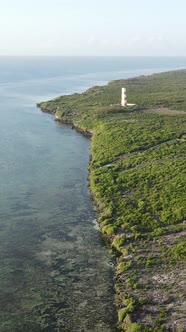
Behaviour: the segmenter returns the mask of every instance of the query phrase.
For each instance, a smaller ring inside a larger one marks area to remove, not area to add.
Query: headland
[[[186,238],[186,157],[185,153],[186,145],[186,96],[185,92],[186,80],[186,70],[181,70],[123,80],[112,81],[104,86],[95,86],[80,94],[65,95],[37,105],[44,111],[55,114],[57,120],[66,123],[71,123],[73,127],[92,137],[89,168],[90,189],[99,213],[98,221],[102,235],[115,253],[116,258],[115,271],[115,278],[116,304],[118,311],[118,326],[123,331],[130,332],[141,331],[145,332],[184,331],[186,324],[184,289],[186,289],[185,280]],[[120,100],[120,91],[123,86],[127,87],[129,103],[136,102],[132,108],[115,106]]]

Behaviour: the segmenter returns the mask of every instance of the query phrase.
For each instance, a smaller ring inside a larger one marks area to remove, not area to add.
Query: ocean
[[[0,332],[81,332],[85,331],[96,332],[117,331],[117,317],[114,301],[113,279],[114,275],[114,258],[102,241],[96,222],[96,212],[88,188],[88,170],[90,140],[75,131],[71,130],[70,126],[57,123],[51,115],[43,113],[35,106],[37,102],[47,100],[60,95],[81,92],[94,85],[102,85],[111,80],[131,77],[178,69],[186,68],[186,57],[0,57],[0,199]]]

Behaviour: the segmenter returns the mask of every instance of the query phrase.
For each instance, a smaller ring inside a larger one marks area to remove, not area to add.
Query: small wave
[[[93,226],[94,224],[93,228],[97,230],[100,230],[99,223],[98,225],[97,219],[96,219],[92,220],[92,222]]]

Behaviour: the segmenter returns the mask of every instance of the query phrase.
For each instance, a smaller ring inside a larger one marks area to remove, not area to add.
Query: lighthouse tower
[[[127,107],[127,97],[126,88],[122,88],[121,91],[121,106],[125,107],[126,105]]]

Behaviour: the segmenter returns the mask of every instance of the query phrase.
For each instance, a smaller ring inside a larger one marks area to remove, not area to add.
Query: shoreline
[[[102,235],[106,240],[110,248],[114,249],[116,258],[115,277],[116,303],[118,310],[118,318],[119,328],[125,331],[176,331],[183,328],[184,318],[179,316],[179,321],[175,322],[171,304],[178,308],[178,302],[183,307],[183,300],[180,293],[177,304],[173,294],[167,295],[166,287],[162,289],[162,280],[164,279],[171,283],[177,279],[182,283],[183,273],[178,277],[179,266],[169,267],[169,260],[174,261],[167,248],[172,245],[172,250],[181,243],[185,232],[184,215],[180,218],[175,216],[176,224],[172,226],[161,221],[159,216],[153,219],[146,211],[146,201],[139,196],[137,200],[138,207],[136,207],[128,194],[123,196],[126,205],[124,209],[125,215],[131,204],[136,212],[131,211],[131,218],[126,222],[122,212],[113,202],[119,200],[117,204],[123,204],[120,198],[120,186],[115,182],[116,176],[133,172],[136,166],[123,166],[126,162],[135,159],[145,172],[149,171],[144,161],[149,160],[148,141],[140,141],[136,138],[139,146],[135,154],[129,145],[129,152],[124,145],[120,153],[121,146],[119,145],[108,154],[106,149],[110,149],[113,139],[109,137],[109,129],[119,141],[118,133],[123,132],[123,126],[127,132],[129,125],[131,131],[138,127],[134,121],[141,121],[145,118],[151,128],[154,122],[161,118],[161,126],[170,126],[174,128],[175,115],[180,115],[177,120],[180,128],[174,135],[170,129],[170,137],[174,141],[167,143],[167,134],[162,132],[163,136],[157,137],[153,143],[158,154],[158,145],[154,144],[160,142],[165,155],[168,143],[175,155],[174,146],[180,133],[184,131],[182,124],[186,114],[181,109],[170,117],[168,105],[158,108],[157,115],[154,108],[144,104],[144,109],[138,102],[138,106],[131,111],[123,114],[106,106],[100,110],[95,107],[96,117],[91,118],[92,114],[85,106],[86,112],[82,110],[79,116],[74,109],[55,121],[63,123],[69,123],[75,129],[83,134],[87,134],[92,138],[90,155],[92,156],[89,165],[90,190],[99,214],[98,222]],[[161,84],[165,84],[163,80],[167,81],[173,72],[168,72],[149,76],[122,80],[121,84],[126,83],[135,84],[135,81],[146,80],[159,76],[163,76]],[[76,95],[59,97],[59,106],[61,102],[66,106],[75,100],[74,104],[77,109]],[[142,219],[144,214],[148,216],[148,225],[141,227],[135,216],[140,213]],[[104,87],[94,87],[77,96],[83,98],[89,90],[90,98],[91,94],[100,90]],[[168,162],[173,163],[179,167],[181,153]],[[42,111],[47,112],[44,108],[53,106],[52,101],[44,103],[43,109],[38,105]],[[108,89],[119,81],[111,81],[103,88]],[[154,169],[159,162],[157,158],[152,164]],[[176,75],[185,77],[181,71],[176,71]],[[55,114],[56,101],[53,110],[48,112]],[[149,140],[153,138],[150,130],[148,134]],[[117,127],[117,131],[113,131],[112,123]],[[141,129],[145,135],[146,129],[145,125]],[[173,273],[173,280],[169,276],[169,272]],[[126,151],[122,158],[120,156],[122,151]],[[132,190],[134,184],[130,185],[129,190]],[[180,108],[178,101],[174,105]],[[153,321],[149,320],[149,315],[153,317]],[[181,256],[177,259],[182,264]],[[164,315],[160,312],[164,307]],[[141,110],[151,110],[145,113]],[[166,265],[167,272],[163,273]],[[142,158],[141,164],[137,161]],[[143,108],[137,113],[138,108]],[[139,171],[138,178],[142,175]],[[171,286],[173,292],[175,286]],[[169,244],[171,238],[173,243]],[[109,187],[111,191],[107,193]],[[170,153],[167,154],[167,160]],[[140,157],[144,154],[144,158]]]

